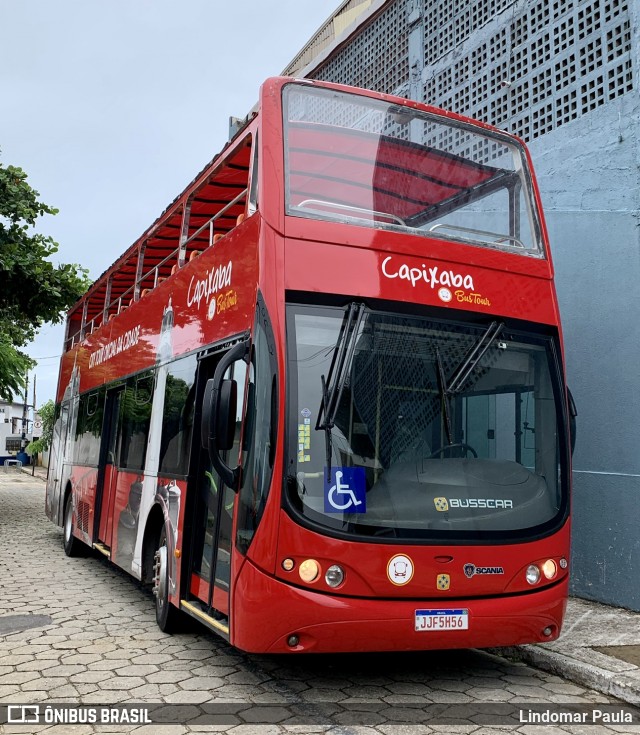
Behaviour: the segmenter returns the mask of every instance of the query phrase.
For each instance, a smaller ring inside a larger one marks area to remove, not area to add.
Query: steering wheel
[[[438,456],[444,457],[445,452],[452,449],[457,448],[464,451],[464,456],[469,453],[471,453],[475,459],[479,456],[476,451],[471,445],[461,442],[444,446],[433,452],[426,458],[429,459],[434,458]]]

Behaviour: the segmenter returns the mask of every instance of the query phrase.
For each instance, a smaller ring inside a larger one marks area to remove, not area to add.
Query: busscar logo
[[[445,512],[451,509],[465,509],[469,508],[476,509],[513,509],[513,501],[509,499],[491,498],[452,498],[438,497],[434,499],[435,509],[440,512]]]
[[[502,566],[487,567],[477,567],[471,563],[466,563],[463,568],[464,573],[467,578],[471,578],[475,575],[504,575],[504,570]]]

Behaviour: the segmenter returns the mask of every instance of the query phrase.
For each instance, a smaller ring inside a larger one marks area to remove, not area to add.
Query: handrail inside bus
[[[407,226],[406,222],[401,218],[395,214],[358,207],[330,201],[315,199],[305,199],[297,205],[297,208],[305,208],[307,205],[312,204],[331,207],[338,209],[346,210],[348,212],[360,213],[370,215],[374,217],[383,217],[389,219],[394,220],[403,226]]]
[[[127,307],[122,305],[128,295],[135,299],[136,286],[144,282],[150,275],[154,273],[154,281],[151,290],[164,280],[159,276],[160,268],[173,258],[178,256],[177,267],[181,268],[186,262],[183,258],[188,244],[209,227],[209,247],[213,246],[217,240],[215,236],[213,224],[233,207],[245,200],[249,188],[245,188],[235,197],[200,227],[188,238],[172,251],[161,261],[148,270],[125,291],[107,305],[107,314],[116,305],[115,316]],[[68,337],[68,349],[73,347],[84,338],[86,334],[92,334],[97,327],[96,320],[103,317],[102,310],[88,322],[80,325],[79,329]],[[218,233],[223,235],[228,233]]]
[[[432,226],[429,230],[430,233],[440,229],[445,229],[496,238],[494,241],[497,244],[501,244],[507,242],[512,242],[515,247],[525,248],[525,245],[516,237],[488,231],[466,227],[454,224],[438,223]]]
[[[199,228],[184,242],[184,247],[209,226],[209,248],[213,243],[214,234],[212,224],[228,211],[233,206],[239,203],[247,194],[248,189],[246,187],[243,191],[226,205]]]
[[[140,283],[152,273],[155,271],[154,284],[154,288],[160,282],[159,273],[159,268],[169,261],[179,253],[180,247],[175,249],[167,256],[155,266],[141,276]],[[116,313],[119,314],[122,309],[122,302],[127,295],[135,293],[136,282],[131,287],[124,292],[116,299],[109,304],[108,308],[109,310],[118,302],[118,308]]]

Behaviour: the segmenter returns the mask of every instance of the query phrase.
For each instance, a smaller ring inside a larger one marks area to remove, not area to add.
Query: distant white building
[[[22,443],[24,403],[18,402],[11,403],[0,400],[0,462],[5,458],[13,457],[22,450]],[[42,426],[39,415],[33,413],[33,407],[27,403],[26,423],[24,427],[27,445],[34,438],[39,438],[38,427]],[[33,427],[35,422],[36,431],[34,437]]]

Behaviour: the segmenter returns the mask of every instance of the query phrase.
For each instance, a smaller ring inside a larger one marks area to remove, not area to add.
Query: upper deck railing
[[[69,350],[133,304],[139,301],[206,249],[212,247],[246,217],[248,198],[248,184],[253,134],[247,131],[230,145],[230,153],[219,163],[221,156],[214,160],[141,238],[108,270],[97,281],[68,315],[65,350]]]

